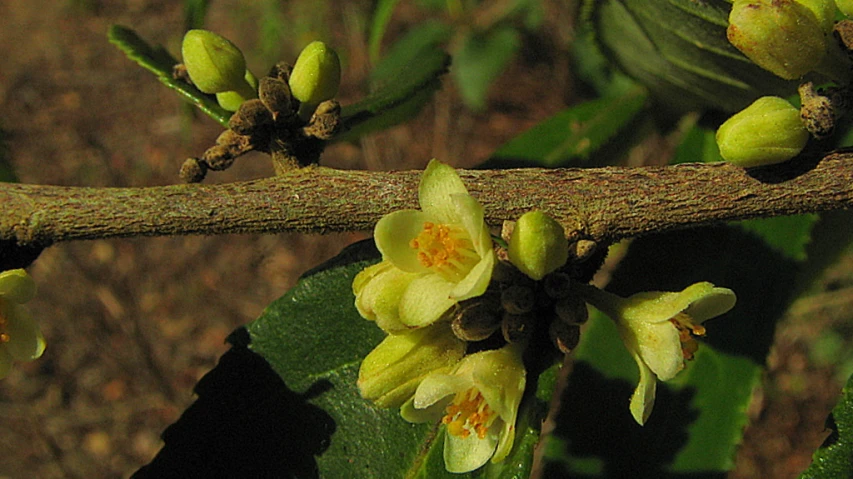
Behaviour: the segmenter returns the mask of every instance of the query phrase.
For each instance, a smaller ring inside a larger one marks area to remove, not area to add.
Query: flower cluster
[[[10,371],[13,361],[32,361],[40,357],[44,351],[46,343],[38,326],[23,304],[32,299],[35,294],[35,284],[28,274],[22,269],[0,272],[0,378],[5,377]]]
[[[732,291],[701,282],[678,293],[643,293],[623,299],[586,284],[572,268],[588,259],[596,248],[589,239],[570,244],[561,225],[544,213],[532,210],[504,228],[505,247],[496,246],[485,223],[483,208],[468,192],[453,168],[433,160],[424,172],[419,189],[420,210],[397,211],[382,218],[375,227],[375,240],[383,260],[359,273],[353,281],[356,309],[389,335],[362,361],[357,384],[362,396],[380,407],[399,408],[403,418],[411,422],[440,421],[445,427],[444,456],[446,470],[457,473],[472,471],[487,463],[504,461],[512,451],[518,414],[527,381],[526,350],[535,351],[536,361],[551,357],[542,344],[550,341],[553,360],[571,352],[579,343],[581,327],[588,317],[587,302],[613,317],[626,346],[640,367],[640,382],[631,400],[630,412],[643,425],[652,410],[656,379],[671,380],[698,348],[693,335],[705,334],[700,322],[729,310],[735,302]]]

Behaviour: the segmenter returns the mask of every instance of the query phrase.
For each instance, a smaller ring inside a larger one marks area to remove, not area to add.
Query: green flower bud
[[[835,0],[835,4],[840,11],[847,17],[853,17],[853,0]]]
[[[249,70],[245,70],[244,81],[240,86],[240,90],[234,90],[219,92],[216,93],[217,101],[222,108],[228,111],[234,112],[238,110],[240,106],[246,101],[252,99],[257,98],[257,92],[258,80]]]
[[[300,101],[303,105],[300,109],[300,117],[308,118],[319,103],[332,98],[336,95],[340,84],[341,72],[340,60],[336,52],[321,41],[314,41],[305,47],[300,54],[290,75],[289,84],[293,97]]]
[[[379,345],[366,356],[361,365],[357,384],[362,396],[375,402],[378,407],[398,407],[412,397],[422,380],[429,374],[447,371],[459,361],[465,353],[466,343],[456,338],[446,323],[442,323],[403,334],[387,336]]]
[[[800,118],[800,111],[781,97],[762,97],[745,109],[734,115],[721,125],[716,134],[716,139],[722,157],[727,161],[743,167],[749,167],[772,164],[783,162],[797,155],[804,147],[810,136]]]
[[[215,33],[206,30],[194,29],[187,32],[184,37],[182,45],[182,53],[184,64],[190,77],[199,90],[209,94],[235,90],[240,91],[245,83],[246,66],[243,54],[235,45],[225,38]]]
[[[824,28],[812,9],[793,0],[735,0],[730,14],[727,35],[729,41],[745,55],[758,65],[784,79],[796,79],[818,67],[826,54],[827,40]]]
[[[508,255],[511,263],[528,276],[535,280],[539,280],[549,273],[564,265],[568,257],[568,244],[563,227],[553,219],[540,211],[531,211],[521,216],[516,223],[509,242]]]

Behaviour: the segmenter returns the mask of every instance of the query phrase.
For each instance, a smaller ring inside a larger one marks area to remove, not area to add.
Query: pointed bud
[[[730,118],[719,127],[716,134],[716,139],[722,157],[727,161],[742,167],[751,167],[778,163],[786,161],[797,155],[807,143],[809,134],[801,120],[799,110],[780,97],[762,97],[745,109]]]
[[[727,33],[728,40],[745,55],[758,65],[784,79],[796,79],[818,67],[826,54],[827,36],[822,24],[812,9],[793,0],[735,0],[729,18]]]
[[[205,93],[216,93],[241,89],[241,85],[245,83],[246,64],[243,54],[235,45],[225,38],[210,31],[197,29],[187,31],[184,37],[182,45],[182,53],[184,64],[190,77],[199,90]]]
[[[521,216],[516,223],[509,242],[508,255],[511,262],[521,271],[534,280],[539,280],[549,273],[564,265],[568,258],[568,244],[563,227],[548,215],[539,211],[531,211]]]
[[[314,41],[305,47],[300,54],[290,75],[289,84],[293,97],[300,101],[305,107],[306,112],[300,107],[300,117],[308,118],[319,103],[332,98],[337,94],[341,77],[341,69],[339,57],[336,52],[321,41]]]
[[[442,372],[457,364],[465,353],[465,343],[454,336],[445,322],[444,323],[398,335],[390,335],[365,357],[360,368],[357,384],[361,394],[365,398],[374,401],[378,407],[398,407],[411,398],[420,383],[428,374]]]

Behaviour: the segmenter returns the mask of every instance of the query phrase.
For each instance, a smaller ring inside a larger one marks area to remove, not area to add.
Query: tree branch
[[[417,208],[418,171],[388,172],[347,171],[310,167],[272,178],[220,185],[181,185],[141,188],[95,188],[0,184],[0,240],[16,240],[19,245],[45,246],[62,241],[118,237],[203,234],[300,232],[305,233],[370,230],[381,216],[398,209]],[[579,169],[459,170],[464,182],[485,207],[487,221],[494,226],[534,208],[551,214],[566,227],[570,237],[606,242],[633,236],[724,221],[850,208],[853,204],[853,153],[832,153],[816,162],[801,159],[787,164],[747,171],[728,164],[687,164],[660,167]]]

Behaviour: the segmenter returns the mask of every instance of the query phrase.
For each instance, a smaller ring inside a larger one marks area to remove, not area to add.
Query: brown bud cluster
[[[287,165],[284,169],[306,166],[317,162],[326,142],[332,139],[342,129],[341,108],[337,101],[331,100],[321,103],[307,123],[298,117],[299,101],[292,96],[288,82],[292,67],[283,62],[273,67],[269,75],[261,79],[258,86],[258,98],[243,102],[229,120],[229,128],[218,137],[215,145],[206,150],[201,157],[188,159],[182,167],[180,175],[183,181],[190,183],[202,181],[208,170],[220,171],[229,168],[239,156],[254,150],[270,153],[275,152],[286,160],[276,162],[276,172],[282,171],[281,164]]]

